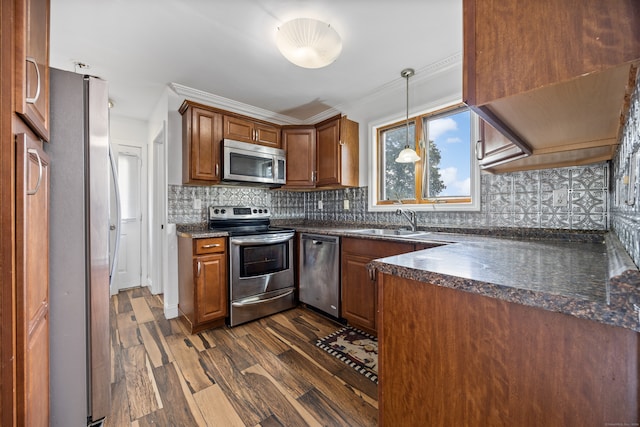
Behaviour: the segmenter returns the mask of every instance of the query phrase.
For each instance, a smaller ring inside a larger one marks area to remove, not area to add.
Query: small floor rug
[[[378,343],[376,338],[360,330],[347,326],[317,341],[316,345],[330,354],[336,357],[355,369],[363,375],[376,383],[378,382],[377,370],[378,368]]]

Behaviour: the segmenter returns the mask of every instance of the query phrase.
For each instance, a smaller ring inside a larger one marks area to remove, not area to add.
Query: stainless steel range
[[[209,208],[209,230],[225,231],[229,232],[229,266],[230,306],[228,324],[234,326],[291,308],[295,306],[295,281],[293,255],[294,229],[270,227],[270,213],[268,208],[254,207],[213,207]]]

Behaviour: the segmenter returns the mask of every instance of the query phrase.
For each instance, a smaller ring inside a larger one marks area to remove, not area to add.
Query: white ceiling
[[[400,71],[408,66],[417,69],[415,79],[420,77],[420,70],[430,71],[435,64],[462,52],[462,0],[115,0],[51,0],[50,65],[54,67],[73,71],[76,60],[90,65],[90,69],[82,71],[109,80],[111,98],[116,105],[111,114],[147,120],[168,84],[175,83],[290,117],[299,122],[362,99],[392,85],[405,88]],[[288,62],[279,52],[275,44],[277,25],[296,17],[311,17],[329,23],[343,38],[343,51],[332,65],[318,69],[302,69]]]

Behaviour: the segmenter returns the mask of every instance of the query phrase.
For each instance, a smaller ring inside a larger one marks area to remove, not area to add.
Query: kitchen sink
[[[415,231],[400,229],[361,229],[359,230],[353,230],[354,233],[373,235],[386,236],[397,236],[410,237],[426,235],[430,234],[430,232],[420,231]]]

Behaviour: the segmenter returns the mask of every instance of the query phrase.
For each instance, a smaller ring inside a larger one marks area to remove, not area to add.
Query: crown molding
[[[177,94],[185,97],[190,100],[196,101],[210,106],[260,119],[281,125],[294,125],[305,124],[306,122],[284,115],[227,98],[209,93],[204,91],[188,87],[171,81],[168,86]]]
[[[292,125],[315,124],[352,108],[370,104],[378,98],[385,96],[390,93],[395,93],[404,87],[405,82],[403,78],[399,78],[381,86],[353,102],[346,103],[330,108],[307,119],[302,120],[243,103],[207,92],[189,87],[173,82],[168,85],[175,93],[188,99],[218,108],[234,112],[281,125]],[[462,51],[417,70],[415,74],[411,79],[414,85],[430,80],[443,73],[462,64]]]

